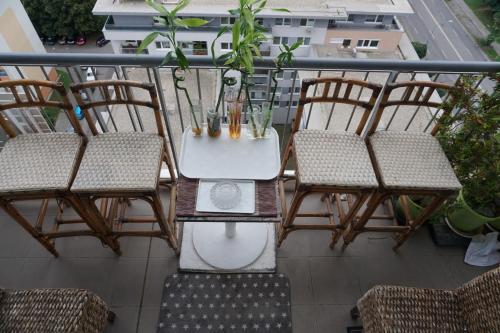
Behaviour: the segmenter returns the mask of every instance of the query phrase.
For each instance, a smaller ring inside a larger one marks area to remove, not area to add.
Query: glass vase
[[[270,136],[271,132],[272,123],[273,117],[273,108],[270,102],[264,102],[263,104],[262,102],[261,113],[261,121],[259,130],[260,138],[267,138]]]
[[[239,139],[241,135],[241,116],[243,105],[243,101],[227,101],[227,114],[228,120],[229,136],[233,139]]]
[[[199,101],[196,100],[195,99],[190,107],[190,118],[192,134],[196,136],[200,136],[202,134],[203,122],[203,113],[202,106]]]
[[[248,112],[247,113],[248,116],[247,133],[250,138],[255,139],[260,138],[260,132],[262,117],[262,111],[260,107],[258,106],[247,107]]]
[[[221,132],[221,118],[217,111],[212,107],[211,107],[207,109],[207,132],[210,137],[216,138],[220,136]]]

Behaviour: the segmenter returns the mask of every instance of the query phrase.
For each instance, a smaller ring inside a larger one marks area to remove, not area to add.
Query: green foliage
[[[105,21],[105,17],[101,16],[96,16],[91,13],[96,0],[21,0],[38,34],[47,36],[66,35],[64,36],[75,35],[84,35],[96,32],[101,31]]]
[[[427,54],[427,44],[419,42],[412,42],[412,44],[416,52],[420,59],[424,59]]]
[[[443,110],[456,110],[455,114],[451,113],[440,118],[441,126],[437,136],[453,168],[463,187],[464,198],[469,205],[481,214],[488,216],[500,216],[500,210],[500,123],[500,86],[499,82],[500,76],[497,74],[491,78],[497,83],[491,96],[475,87],[476,77],[469,76],[462,79],[458,86],[459,90],[452,93],[452,99],[443,105]]]

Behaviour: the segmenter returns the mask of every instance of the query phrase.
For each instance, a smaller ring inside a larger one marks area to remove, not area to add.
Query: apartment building
[[[315,46],[327,45],[343,52],[354,54],[361,52],[393,52],[397,47],[404,31],[398,22],[397,16],[413,14],[413,10],[407,0],[309,0],[305,1],[293,0],[268,0],[267,5],[268,9],[261,11],[258,18],[260,22],[268,31],[268,41],[259,46],[264,56],[276,57],[279,53],[279,46],[284,43],[291,44],[298,40],[302,40],[302,46],[294,52],[296,57],[316,57]],[[138,46],[147,34],[158,27],[153,18],[157,13],[141,0],[97,0],[93,11],[94,15],[104,15],[108,17],[103,30],[105,37],[110,40],[115,53],[135,53]],[[230,16],[227,10],[233,8],[238,4],[233,0],[193,0],[179,15],[186,17],[198,17],[206,19],[209,23],[202,27],[181,30],[176,34],[186,54],[207,55],[220,27],[234,22],[235,18]],[[294,88],[292,74],[285,72],[279,83],[278,98],[275,102],[275,122],[284,122],[288,108],[295,109],[298,103],[299,83]],[[266,72],[257,72],[255,76],[255,85],[252,91],[252,98],[258,101],[270,100],[268,76]],[[149,54],[160,55],[166,54],[171,48],[165,37],[159,37],[144,52]],[[231,37],[229,34],[219,39],[215,47],[215,53],[219,55],[231,49]],[[157,0],[169,9],[174,7],[177,0]],[[288,8],[290,13],[273,11],[270,8]],[[290,94],[294,95],[290,101]]]

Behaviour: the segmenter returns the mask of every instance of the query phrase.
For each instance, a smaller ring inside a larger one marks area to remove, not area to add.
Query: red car
[[[80,46],[86,44],[86,38],[82,36],[80,36],[76,38],[76,44]]]

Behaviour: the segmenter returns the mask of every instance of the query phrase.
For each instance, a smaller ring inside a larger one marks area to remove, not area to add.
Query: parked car
[[[87,82],[94,81],[95,81],[95,77],[91,67],[88,67],[86,71],[86,80]]]
[[[78,36],[76,39],[76,44],[80,46],[86,44],[86,38],[83,36]]]
[[[65,36],[61,36],[57,41],[58,44],[61,45],[65,45],[66,43],[67,37]]]
[[[45,44],[47,45],[51,45],[49,46],[55,45],[56,41],[56,37],[47,37],[45,40]]]
[[[106,39],[105,38],[105,37],[101,35],[101,36],[97,38],[96,43],[96,44],[98,47],[102,47],[109,43],[110,41]]]
[[[74,36],[69,36],[66,41],[67,44],[70,45],[74,45],[76,42],[76,40]]]

